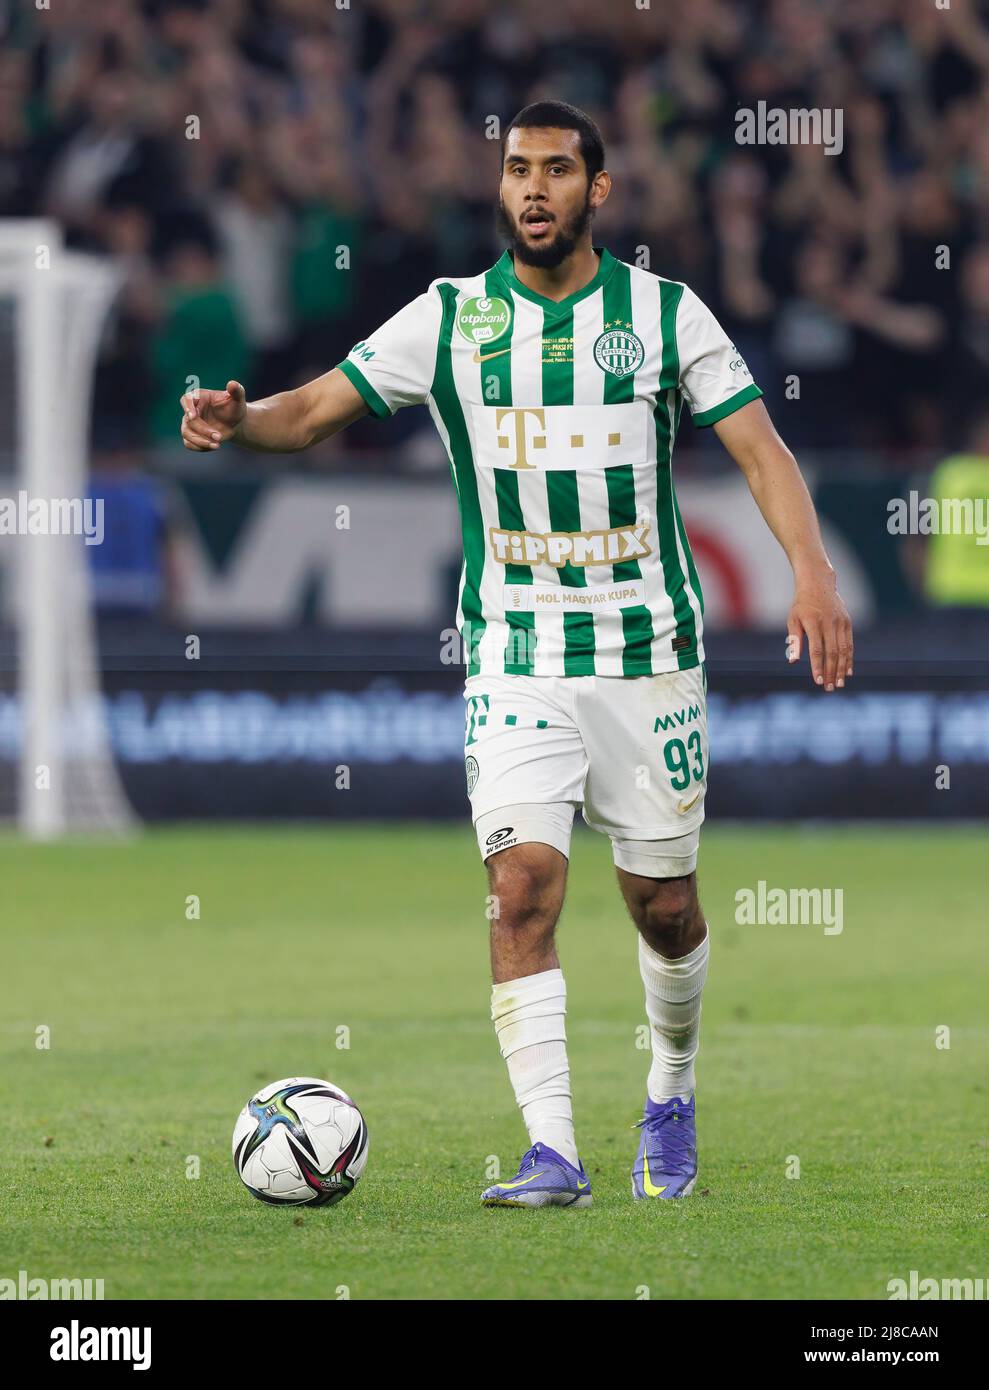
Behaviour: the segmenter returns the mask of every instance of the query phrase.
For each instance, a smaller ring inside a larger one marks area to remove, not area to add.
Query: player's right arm
[[[229,440],[251,450],[279,453],[300,451],[337,432],[367,413],[385,419],[401,408],[426,402],[432,380],[443,309],[436,283],[404,307],[366,339],[354,345],[347,358],[325,374],[296,389],[248,403],[242,384],[230,380],[222,391],[200,389],[181,396],[183,414],[181,434],[186,449],[209,452]]]
[[[243,385],[230,380],[223,391],[202,389],[181,396],[182,411],[181,437],[187,450],[203,452],[214,450],[229,440],[247,449],[264,452],[287,453],[305,449],[334,434],[368,413],[369,407],[363,396],[338,367],[298,388],[248,403]]]

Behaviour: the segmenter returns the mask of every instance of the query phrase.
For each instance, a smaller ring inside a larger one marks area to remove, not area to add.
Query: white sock
[[[574,1134],[571,1093],[565,1031],[566,988],[562,971],[557,968],[492,986],[492,1015],[502,1054],[532,1143],[544,1142],[577,1167],[578,1158]]]
[[[686,956],[672,961],[658,954],[639,935],[639,965],[645,989],[646,1012],[651,1026],[652,1062],[647,1082],[647,1091],[652,1102],[665,1102],[676,1096],[689,1101],[695,1087],[695,1059],[698,1051],[702,993],[707,971],[709,948],[709,932],[700,944]]]

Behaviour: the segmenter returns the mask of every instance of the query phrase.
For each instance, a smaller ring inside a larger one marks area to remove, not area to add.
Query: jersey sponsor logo
[[[650,529],[648,523],[642,522],[634,525],[594,531],[540,533],[489,528],[489,540],[494,559],[501,564],[512,563],[530,565],[545,563],[558,568],[566,565],[583,566],[615,563],[645,557],[652,553],[648,540]]]
[[[645,351],[642,340],[632,330],[632,323],[616,321],[611,324],[605,324],[604,330],[595,341],[593,349],[594,359],[601,370],[621,378],[639,371],[644,361]]]
[[[650,436],[654,427],[648,401],[641,400],[610,405],[494,406],[468,402],[469,424],[473,438],[476,465],[501,470],[540,470],[597,471],[613,466],[630,465],[644,470],[649,468]]]
[[[751,374],[744,359],[739,354],[729,362],[729,370],[733,373],[737,371],[751,378]],[[730,346],[732,353],[738,353],[737,347],[732,343]]]
[[[700,707],[691,703],[686,709],[682,708],[677,711],[656,718],[654,726],[654,732],[666,731],[677,726],[683,727],[687,723],[700,719]]]
[[[475,296],[465,300],[458,310],[456,322],[460,334],[476,347],[491,342],[503,335],[508,329],[511,321],[511,311],[506,300],[499,297]]]
[[[352,357],[356,355],[360,361],[368,362],[375,356],[375,351],[369,347],[366,341],[362,340],[352,347],[348,356]]]
[[[534,449],[544,449],[546,445],[546,417],[544,408],[503,408],[496,411],[495,425],[498,430],[498,446],[509,450],[512,445],[511,425],[514,425],[515,457],[510,466],[517,469],[538,467],[527,456],[527,444]],[[531,442],[527,440],[527,417],[533,417],[538,432],[532,435]],[[502,423],[506,420],[511,422],[508,434],[499,433]]]
[[[511,352],[511,347],[500,349],[493,352],[482,355],[479,349],[474,351],[473,362],[479,365],[499,356]]]

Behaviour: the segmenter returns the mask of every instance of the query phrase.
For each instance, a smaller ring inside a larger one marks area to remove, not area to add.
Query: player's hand
[[[202,452],[219,448],[222,443],[230,439],[245,416],[247,404],[244,387],[240,383],[230,380],[223,391],[201,389],[184,394],[181,398],[183,414],[180,433],[184,446],[189,450]]]
[[[843,687],[847,678],[853,675],[854,647],[850,615],[837,589],[834,572],[828,569],[820,575],[798,584],[787,622],[787,658],[791,663],[800,660],[805,637],[814,681],[829,691]]]

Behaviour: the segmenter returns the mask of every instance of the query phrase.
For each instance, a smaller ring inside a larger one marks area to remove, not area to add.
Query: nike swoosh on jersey
[[[475,352],[473,360],[475,364],[481,364],[507,352],[512,352],[510,347],[482,356],[479,350],[475,350]]]
[[[665,1191],[668,1185],[657,1187],[653,1185],[649,1177],[648,1160],[647,1154],[643,1153],[643,1187],[647,1196],[659,1196]]]
[[[677,814],[685,814],[696,804],[701,794],[699,790],[689,802],[685,803],[681,801],[676,808]]]

